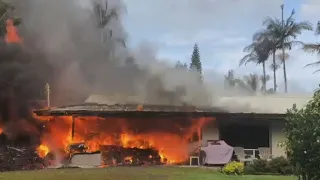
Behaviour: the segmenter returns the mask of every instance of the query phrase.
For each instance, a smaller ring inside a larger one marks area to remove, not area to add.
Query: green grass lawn
[[[224,175],[214,170],[209,169],[193,168],[171,167],[114,167],[116,168],[92,169],[71,169],[49,170],[34,171],[24,172],[14,172],[0,173],[0,180],[189,180],[187,179],[194,180],[296,180],[296,177],[286,176],[230,176]]]

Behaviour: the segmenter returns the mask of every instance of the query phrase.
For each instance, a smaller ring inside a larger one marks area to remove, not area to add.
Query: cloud
[[[158,51],[158,56],[173,62],[178,61],[189,62],[194,42],[199,44],[203,66],[206,71],[214,71],[214,74],[224,74],[230,69],[234,69],[239,76],[250,73],[261,73],[261,67],[254,64],[250,64],[244,67],[239,67],[239,61],[244,55],[243,48],[250,43],[253,33],[262,28],[262,21],[266,16],[279,17],[281,13],[279,6],[285,2],[282,0],[259,1],[255,0],[192,0],[158,0],[146,1],[138,0],[134,1],[128,0],[124,0],[128,10],[128,14],[125,20],[125,24],[131,38],[132,46],[144,41],[148,41],[160,44]],[[287,70],[289,86],[294,91],[311,91],[318,86],[318,81],[320,74],[313,74],[314,69],[310,68],[304,68],[305,64],[318,60],[318,57],[314,55],[308,55],[300,50],[297,49],[290,51],[291,58],[287,65]],[[310,20],[313,24],[318,20],[317,13],[320,9],[320,2],[317,0],[308,0],[298,5],[297,14],[297,20]],[[299,39],[306,42],[315,42],[314,32],[309,32],[302,35]],[[283,86],[283,72],[281,68],[277,73],[279,87]],[[272,75],[272,72],[268,69],[268,74]],[[272,81],[268,84],[272,87]],[[206,78],[211,78],[209,74]]]

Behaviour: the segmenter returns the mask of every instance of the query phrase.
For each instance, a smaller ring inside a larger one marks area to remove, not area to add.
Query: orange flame
[[[37,149],[38,155],[43,158],[49,153],[49,148],[45,145],[40,145]]]
[[[203,118],[193,120],[191,126],[184,132],[167,132],[164,130],[150,131],[139,133],[133,131],[129,124],[130,120],[126,121],[126,119],[105,119],[97,117],[91,117],[75,118],[75,137],[72,139],[71,135],[72,117],[68,116],[63,117],[52,117],[48,124],[49,132],[51,133],[46,134],[42,139],[42,143],[38,149],[40,157],[44,157],[49,151],[53,150],[62,149],[66,151],[69,144],[74,143],[85,143],[91,152],[98,151],[101,145],[117,145],[122,146],[125,148],[138,148],[142,149],[151,148],[158,149],[162,162],[171,163],[176,163],[184,161],[188,158],[190,147],[189,140],[195,132],[200,133],[202,126],[211,119]],[[140,123],[144,124],[143,122],[141,119]],[[160,123],[164,123],[163,121],[159,121]],[[128,156],[126,160],[130,160]]]
[[[137,111],[143,111],[143,105],[138,105],[137,107]]]
[[[22,41],[22,40],[18,34],[17,28],[14,25],[14,23],[12,19],[8,19],[6,22],[6,29],[7,33],[5,39],[6,42],[9,43],[21,43]]]
[[[3,132],[3,129],[1,127],[0,129],[0,134],[4,133]]]

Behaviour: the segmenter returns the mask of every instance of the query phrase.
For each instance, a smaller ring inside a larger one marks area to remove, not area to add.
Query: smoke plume
[[[154,49],[149,44],[143,44],[135,49],[131,49],[123,46],[119,40],[128,38],[122,25],[122,19],[125,15],[125,7],[120,0],[108,0],[108,6],[107,13],[113,9],[117,9],[118,17],[114,18],[103,28],[99,28],[96,22],[100,20],[93,11],[93,1],[89,0],[57,0],[53,1],[49,0],[26,0],[24,1],[17,1],[17,9],[23,20],[23,23],[20,28],[22,35],[26,40],[26,43],[32,44],[32,48],[43,55],[41,61],[47,61],[54,70],[49,80],[52,84],[55,104],[60,105],[79,103],[90,94],[98,94],[108,96],[112,102],[127,103],[166,104],[178,105],[187,104],[206,106],[211,104],[211,98],[202,84],[199,80],[197,73],[180,70],[172,67],[156,58],[157,55]],[[106,1],[102,1],[102,6],[105,7]],[[102,35],[104,40],[102,43]]]

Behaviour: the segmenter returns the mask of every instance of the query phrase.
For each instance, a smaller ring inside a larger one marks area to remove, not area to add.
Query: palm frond
[[[317,62],[310,63],[304,66],[305,67],[311,67],[309,66],[315,67],[319,67],[320,65],[320,61],[315,61]],[[318,70],[314,71],[313,74],[318,73],[320,70],[319,68]]]
[[[239,66],[245,65],[250,62],[256,62],[257,60],[257,58],[254,54],[250,53],[246,55],[239,61]]]
[[[316,67],[320,66],[320,61],[315,61],[317,62],[310,63],[304,66],[307,67],[311,66]]]
[[[310,43],[308,44],[304,44],[302,48],[302,50],[308,53],[313,53],[311,54],[315,53],[320,54],[320,43],[313,43],[315,44]]]
[[[252,52],[254,49],[256,45],[257,44],[253,43],[249,45],[245,47],[244,46],[243,52]]]
[[[320,72],[320,69],[319,69],[315,71],[314,70],[313,74]]]

